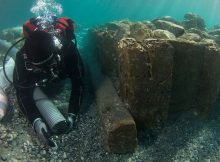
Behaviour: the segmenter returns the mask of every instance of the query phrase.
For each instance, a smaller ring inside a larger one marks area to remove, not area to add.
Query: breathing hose
[[[13,83],[14,82],[10,80],[6,73],[5,65],[7,60],[8,55],[10,52],[14,47],[15,46],[20,42],[24,40],[25,38],[24,37],[20,39],[11,46],[7,51],[3,59],[3,72],[5,77],[7,81],[16,87],[21,88],[32,88],[36,86],[36,85],[27,86],[23,86]]]

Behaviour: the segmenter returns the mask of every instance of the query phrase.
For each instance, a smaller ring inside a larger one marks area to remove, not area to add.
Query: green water
[[[173,17],[182,22],[184,14],[188,12],[192,12],[198,14],[203,17],[206,23],[207,27],[212,28],[213,25],[220,24],[219,14],[220,2],[219,0],[56,0],[56,2],[61,4],[63,9],[63,15],[73,18],[77,24],[94,25],[110,21],[123,19],[138,20],[151,20],[155,18],[160,16],[164,16],[168,15]],[[0,28],[5,28],[9,27],[18,26],[22,24],[26,20],[30,17],[35,16],[30,12],[30,8],[34,5],[36,1],[30,0],[0,0]]]

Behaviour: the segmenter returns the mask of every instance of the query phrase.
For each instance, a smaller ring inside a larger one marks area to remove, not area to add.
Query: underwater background
[[[183,19],[184,14],[188,12],[192,12],[199,15],[204,18],[207,25],[210,29],[212,26],[220,23],[219,12],[220,0],[57,0],[56,2],[61,4],[63,9],[63,15],[73,18],[77,24],[83,24],[89,26],[120,19],[141,20],[151,20],[157,17],[162,16],[171,16],[175,18],[180,21]],[[0,28],[6,28],[10,27],[19,26],[25,22],[28,19],[34,15],[30,11],[31,7],[33,6],[35,1],[31,0],[0,0]]]
[[[77,129],[66,135],[54,137],[60,147],[57,151],[43,146],[38,140],[31,126],[27,124],[27,120],[16,109],[13,117],[11,121],[5,124],[0,122],[0,161],[63,161],[114,162],[167,162],[171,161],[176,162],[220,162],[220,110],[216,111],[211,117],[206,120],[198,120],[196,112],[184,114],[177,119],[168,122],[152,130],[145,129],[138,132],[138,145],[135,151],[127,154],[116,154],[106,151],[104,147],[105,143],[103,137],[102,119],[96,114],[100,113],[94,100],[95,96],[90,82],[87,87],[91,88],[85,97],[84,109],[80,114],[79,121]],[[77,26],[76,34],[81,56],[86,60],[90,67],[85,67],[94,72],[101,69],[94,68],[94,64],[87,60],[93,59],[90,49],[87,49],[86,43],[88,29],[92,29],[99,37],[105,28],[112,31],[100,38],[111,38],[111,32],[121,28],[124,35],[126,36],[126,27],[129,26],[131,32],[136,33],[132,36],[142,37],[136,31],[143,28],[144,23],[135,23],[135,21],[154,20],[159,17],[170,16],[176,19],[181,23],[184,19],[184,15],[189,12],[200,16],[204,21],[208,30],[204,31],[200,29],[202,38],[192,35],[195,42],[187,40],[186,47],[184,41],[178,44],[181,48],[177,48],[179,53],[185,55],[184,51],[189,48],[189,53],[188,57],[178,58],[181,66],[184,58],[190,59],[192,64],[188,65],[186,60],[186,74],[193,74],[188,77],[194,79],[193,65],[197,66],[195,59],[191,59],[190,54],[203,55],[203,48],[197,48],[197,43],[199,44],[203,37],[216,39],[220,46],[220,36],[219,29],[213,29],[215,25],[219,25],[220,21],[219,16],[220,0],[0,0],[0,35],[0,39],[4,39],[8,36],[1,38],[1,34],[6,28],[6,33],[14,32],[17,37],[16,30],[21,32],[21,28],[14,30],[13,28],[18,26],[21,27],[25,21],[34,16],[39,14],[33,11],[33,7],[40,7],[36,2],[56,2],[56,5],[49,6],[53,11],[58,16],[64,16],[72,18],[75,22]],[[215,68],[219,67],[220,57],[214,57],[220,54],[220,49],[215,46],[217,50],[213,54],[207,67],[207,74],[211,73],[208,79],[216,81],[214,76],[220,76],[220,69],[215,74]],[[92,47],[102,47],[103,51],[97,51],[105,56],[109,56],[109,53],[114,53],[114,42],[110,39],[106,39],[106,42],[101,39],[100,44],[92,41],[90,41]],[[61,95],[55,97],[53,101],[57,106],[61,110],[66,108],[68,104],[69,85],[66,85]],[[111,64],[112,58],[105,57],[106,66]],[[14,43],[9,34],[7,42]],[[115,35],[117,40],[121,37],[120,32]],[[212,96],[207,93],[205,97],[211,100]],[[188,97],[184,90],[182,98]],[[125,21],[111,22],[126,19],[130,20],[129,22]],[[87,75],[87,83],[92,77]],[[0,61],[2,58],[4,53],[0,53]],[[12,93],[9,97],[15,100]],[[219,101],[215,107],[219,109]],[[202,32],[208,32],[210,35],[203,34]],[[211,82],[205,82],[208,86]],[[190,29],[185,30],[190,33]],[[94,27],[98,26],[97,31]],[[144,27],[142,31],[146,31]],[[94,80],[99,80],[98,77]]]

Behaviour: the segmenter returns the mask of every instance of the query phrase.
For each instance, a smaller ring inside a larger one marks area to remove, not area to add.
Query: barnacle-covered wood
[[[134,118],[137,126],[145,126],[148,128],[154,128],[162,125],[169,117],[177,116],[183,112],[192,112],[200,117],[206,117],[214,107],[219,93],[220,79],[220,65],[219,34],[218,30],[208,31],[203,28],[196,28],[193,25],[185,29],[180,23],[176,23],[174,19],[166,16],[165,20],[159,18],[150,22],[136,22],[122,21],[109,23],[93,30],[90,35],[96,40],[91,43],[94,48],[93,56],[98,56],[97,60],[100,64],[101,71],[110,78],[116,91],[115,92],[119,95],[126,107]],[[102,114],[104,120],[108,119]],[[191,18],[199,18],[194,16]]]
[[[143,123],[148,127],[151,127],[159,122],[166,120],[171,96],[172,76],[173,59],[174,49],[171,45],[164,40],[160,40],[150,39],[143,41],[140,45],[135,39],[131,38],[126,38],[120,40],[118,44],[119,62],[120,68],[119,72],[120,74],[120,94],[124,101],[126,101],[129,105],[129,109],[132,114],[137,121]]]
[[[132,117],[128,111],[125,107],[125,105],[118,96],[118,95],[113,86],[111,80],[106,77],[102,81],[99,87],[96,91],[96,100],[99,112],[101,116],[101,120],[103,124],[106,145],[105,145],[107,150],[111,152],[118,153],[122,153],[133,152],[135,149],[137,145],[137,135],[136,126],[134,121]]]

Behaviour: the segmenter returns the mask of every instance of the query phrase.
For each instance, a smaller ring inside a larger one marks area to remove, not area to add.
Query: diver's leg
[[[72,89],[69,104],[68,112],[71,113],[77,114],[78,113],[82,102],[84,90],[84,74],[85,72],[83,62],[79,52],[77,48],[74,45],[72,56],[74,58],[70,59],[70,61],[71,65],[69,65],[69,69],[73,69],[70,72]]]
[[[79,112],[81,103],[82,103],[83,91],[83,83],[81,82],[84,82],[80,79],[72,79],[72,88],[71,95],[69,103],[68,112],[69,113],[77,114]]]

